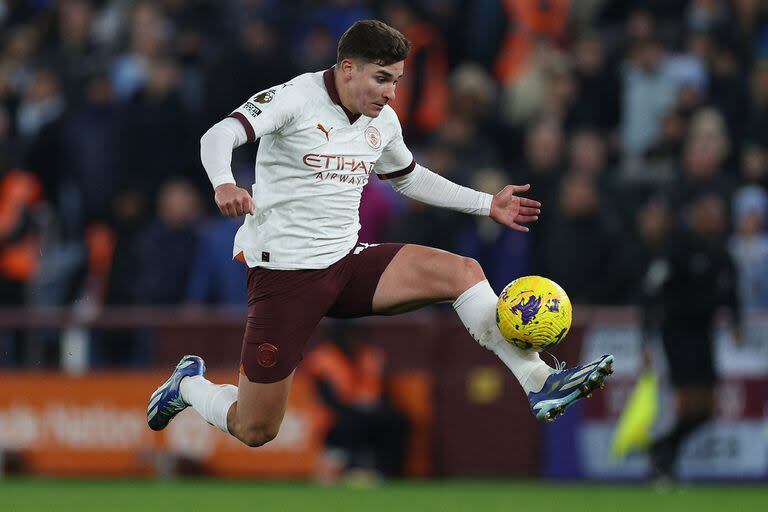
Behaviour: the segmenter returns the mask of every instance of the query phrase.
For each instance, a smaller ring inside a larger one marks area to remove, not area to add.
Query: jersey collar
[[[334,76],[334,67],[327,69],[323,74],[324,83],[330,98],[333,102],[341,107],[349,119],[350,124],[353,124],[362,114],[354,114],[342,104],[338,91],[335,85]]]

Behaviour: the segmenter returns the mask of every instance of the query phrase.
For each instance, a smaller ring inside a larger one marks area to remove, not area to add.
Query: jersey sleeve
[[[375,167],[375,171],[380,179],[386,180],[406,175],[413,171],[415,167],[415,159],[403,140],[402,129],[396,115],[394,115],[393,137],[388,142],[377,162]]]
[[[294,119],[300,107],[294,88],[281,85],[259,92],[250,98],[228,116],[237,120],[241,123],[245,130],[248,138],[248,142],[252,142],[264,135],[279,132]]]

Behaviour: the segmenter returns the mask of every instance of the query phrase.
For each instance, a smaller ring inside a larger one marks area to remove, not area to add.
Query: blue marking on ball
[[[540,309],[541,305],[541,297],[534,296],[530,296],[527,301],[522,301],[517,305],[510,307],[510,312],[519,312],[521,315],[521,320],[523,325],[527,324],[536,316]]]

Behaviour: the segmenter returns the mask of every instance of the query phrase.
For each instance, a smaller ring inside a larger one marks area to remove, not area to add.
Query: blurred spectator
[[[463,56],[481,65],[488,70],[492,69],[494,60],[500,48],[506,28],[507,20],[505,14],[503,2],[498,0],[477,0],[470,2],[464,2],[461,19],[463,31],[459,40]]]
[[[681,443],[714,414],[714,389],[716,378],[713,360],[713,330],[716,310],[721,306],[726,306],[731,310],[737,332],[740,333],[741,320],[737,292],[737,278],[734,264],[724,246],[723,239],[727,226],[724,202],[720,196],[710,193],[704,193],[694,197],[687,203],[687,229],[671,238],[667,253],[650,264],[646,276],[646,326],[660,325],[663,345],[668,364],[671,383],[676,393],[677,421],[666,434],[656,439],[650,449],[651,462],[658,477],[674,478],[675,467]]]
[[[607,149],[604,140],[597,131],[589,129],[578,129],[572,133],[569,143],[569,172],[595,179],[599,183],[608,178],[607,173]]]
[[[83,100],[74,104],[54,123],[41,132],[28,151],[27,162],[42,178],[48,194],[59,206],[61,214],[60,224],[69,236],[80,235],[87,224],[94,220],[102,220],[108,218],[112,200],[118,192],[120,164],[120,111],[114,103],[112,87],[106,75],[97,73],[87,78]]]
[[[719,29],[728,21],[728,12],[724,3],[717,0],[691,0],[688,4],[685,14],[686,25],[690,29],[701,31],[714,31]]]
[[[689,89],[688,95],[697,100],[707,89],[709,80],[707,67],[713,58],[715,43],[711,35],[705,32],[693,32],[686,38],[684,47],[678,52],[670,52],[666,59],[671,70],[681,87]]]
[[[696,196],[705,191],[716,191],[727,198],[731,192],[731,182],[722,170],[722,165],[726,158],[730,149],[730,145],[722,118],[714,109],[703,109],[692,119],[683,153],[683,170],[677,191],[677,198],[678,204],[687,204],[691,198]]]
[[[647,151],[645,155],[645,162],[648,166],[644,170],[648,175],[647,177],[658,183],[667,183],[674,180],[680,158],[682,154],[685,137],[687,130],[687,119],[679,110],[670,110],[661,119],[659,140],[651,147]]]
[[[164,18],[158,6],[150,2],[143,1],[136,4],[130,14],[128,31],[129,47],[126,52],[118,56],[114,61],[112,72],[112,79],[117,97],[121,101],[127,101],[146,84],[149,78],[151,62],[167,53],[171,27]]]
[[[751,72],[750,85],[749,117],[747,119],[747,127],[745,131],[745,135],[749,141],[764,146],[768,146],[768,60],[761,60],[755,64]]]
[[[479,125],[471,120],[450,114],[446,118],[434,134],[433,143],[450,149],[457,159],[457,166],[464,171],[464,175],[456,175],[450,178],[464,185],[468,179],[467,172],[473,172],[476,168],[500,166],[500,156],[495,146],[480,132]]]
[[[358,332],[344,323],[338,322],[331,331],[331,339],[320,344],[307,356],[304,366],[313,379],[326,411],[329,429],[325,438],[325,453],[322,457],[321,479],[329,483],[342,472],[357,469],[372,471],[377,475],[390,478],[402,475],[409,427],[403,415],[394,409],[387,394],[388,378],[384,353],[363,341]]]
[[[40,240],[40,235],[35,223],[36,211],[43,206],[42,188],[40,182],[30,172],[14,169],[0,173],[0,285],[0,300],[7,305],[22,305],[24,301],[24,284],[32,279],[37,269]]]
[[[630,155],[642,154],[658,141],[660,120],[664,114],[674,105],[677,98],[680,85],[672,67],[666,57],[664,48],[659,40],[653,38],[636,42],[631,49],[629,60],[624,64],[622,94],[623,99],[622,128],[623,150]]]
[[[527,124],[543,114],[547,106],[550,94],[560,92],[556,86],[559,78],[567,75],[569,64],[567,60],[567,56],[555,48],[548,41],[539,41],[531,50],[536,55],[515,80],[508,83],[503,89],[501,112],[506,122],[514,125]],[[554,112],[562,118],[561,108]],[[562,107],[561,100],[558,106]],[[563,99],[569,99],[567,95]]]
[[[76,101],[84,88],[86,79],[97,69],[101,67],[101,57],[91,38],[91,31],[94,15],[93,3],[88,0],[65,0],[57,3],[57,19],[43,58],[56,73],[62,83],[62,89],[68,101]]]
[[[285,43],[274,27],[262,20],[246,18],[239,24],[237,43],[234,47],[225,47],[217,58],[210,60],[205,70],[206,82],[205,111],[208,125],[218,122],[229,114],[235,107],[257,92],[291,79],[296,74],[301,72],[318,71],[320,69],[298,69],[294,67],[285,50]],[[333,60],[325,64],[329,66],[335,62],[335,46]],[[315,59],[314,54],[310,59]]]
[[[246,298],[247,267],[242,262],[233,259],[231,242],[242,223],[241,219],[226,218],[218,216],[207,221],[199,231],[199,240],[194,261],[189,278],[189,283],[186,296],[186,302],[195,304],[246,305]]]
[[[135,277],[142,269],[137,268],[138,261],[134,252],[137,246],[137,237],[144,232],[147,225],[150,221],[150,214],[146,196],[134,189],[127,189],[120,192],[115,198],[112,203],[110,223],[115,236],[115,245],[105,300],[105,305],[129,305],[134,303],[132,288]]]
[[[764,4],[758,0],[734,0],[731,4],[732,13],[730,26],[726,30],[733,39],[744,62],[749,62],[753,57],[762,58],[767,56],[768,50],[766,46],[765,29],[766,13]]]
[[[25,171],[15,169],[0,171],[0,307],[20,307],[27,304],[28,287],[35,277],[38,269],[41,237],[40,227],[36,220],[44,205],[41,185],[34,175]],[[0,330],[0,360],[5,362],[2,366],[18,364],[21,350],[21,332]]]
[[[318,26],[310,29],[305,36],[301,45],[297,48],[295,57],[296,63],[296,69],[311,71],[321,70],[329,68],[335,64],[337,55],[337,42],[330,30],[323,26]]]
[[[586,105],[577,102],[578,85],[570,64],[559,68],[553,69],[545,85],[546,89],[546,96],[540,112],[541,116],[559,120],[567,131],[576,126],[585,125],[590,122],[591,113],[586,110]]]
[[[709,99],[712,105],[722,113],[728,126],[730,140],[740,140],[745,135],[746,123],[748,116],[749,93],[748,82],[744,75],[743,65],[737,54],[728,41],[724,40],[719,43],[714,51],[710,64],[709,87]]]
[[[588,33],[577,40],[573,49],[575,76],[578,86],[578,102],[581,107],[580,112],[584,115],[580,122],[597,128],[607,133],[618,127],[620,115],[620,83],[615,69],[608,64],[603,43],[597,33]]]
[[[22,25],[10,31],[5,41],[0,58],[0,97],[9,109],[15,106],[10,103],[17,101],[23,94],[25,89],[29,86],[35,71],[35,58],[39,49],[40,33],[30,26]]]
[[[34,73],[22,99],[18,107],[17,116],[17,130],[22,140],[29,142],[47,125],[53,122],[64,112],[65,102],[61,92],[58,78],[51,70],[43,69]]]
[[[136,259],[135,266],[136,272],[132,278],[132,301],[136,304],[181,304],[185,299],[199,239],[197,231],[197,225],[201,210],[200,199],[196,190],[190,183],[180,180],[174,180],[164,185],[160,191],[158,201],[158,218],[137,235],[133,253]]]
[[[630,231],[621,264],[624,269],[621,276],[626,282],[624,299],[630,303],[641,304],[645,297],[646,273],[651,262],[664,257],[674,224],[673,213],[669,205],[663,198],[655,197],[650,199],[638,210],[634,220],[634,230]]]
[[[741,170],[740,177],[742,182],[746,184],[754,184],[759,185],[768,191],[768,156],[764,147],[758,145],[750,144],[742,151]]]
[[[181,100],[179,87],[180,71],[176,63],[169,58],[160,58],[150,62],[146,84],[134,96],[124,110],[123,121],[121,128],[121,154],[120,181],[123,187],[136,188],[153,198],[162,182],[173,176],[186,176],[202,189],[208,189],[209,185],[203,172],[198,172],[197,140],[193,134],[188,115]]]
[[[611,225],[601,211],[601,199],[594,179],[581,175],[568,175],[563,180],[557,205],[550,206],[549,222],[547,236],[542,245],[543,252],[535,258],[542,261],[544,273],[563,286],[575,304],[604,304],[615,302],[619,296],[618,271],[620,241],[616,227]]]
[[[537,43],[543,40],[555,45],[563,43],[566,37],[566,23],[571,5],[571,0],[554,0],[546,2],[532,2],[525,0],[507,0],[503,4],[508,21],[506,36],[495,62],[495,73],[500,82],[505,85],[516,80],[535,60]]]
[[[560,177],[562,173],[563,154],[565,141],[561,126],[556,122],[550,119],[543,119],[529,126],[525,139],[525,159],[519,167],[514,172],[515,179],[523,183],[531,183],[531,196],[541,202],[544,208],[554,204]]]
[[[406,138],[415,141],[437,128],[444,119],[448,108],[448,65],[445,44],[439,32],[428,23],[420,19],[410,6],[405,2],[393,2],[386,5],[384,15],[385,20],[404,34],[411,43],[411,52],[405,62],[404,75],[398,83],[396,97],[390,102],[398,115]]]
[[[733,202],[733,218],[736,231],[729,241],[729,250],[738,270],[740,303],[746,309],[768,308],[768,233],[766,229],[768,218],[768,193],[761,188],[754,185],[750,185],[742,188],[735,194]]]
[[[477,64],[465,63],[456,68],[450,75],[450,94],[451,114],[463,120],[470,122],[483,130],[485,136],[493,137],[495,129],[495,111],[497,87],[490,74]]]
[[[0,175],[3,175],[6,171],[15,166],[18,165],[18,157],[16,149],[12,143],[12,139],[10,131],[11,127],[11,121],[5,109],[0,105]]]

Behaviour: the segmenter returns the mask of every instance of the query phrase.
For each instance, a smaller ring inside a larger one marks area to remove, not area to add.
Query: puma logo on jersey
[[[334,128],[332,127],[331,127],[326,130],[324,126],[322,124],[318,123],[316,127],[321,131],[323,132],[326,137],[326,140],[329,141],[329,137],[330,131]]]

